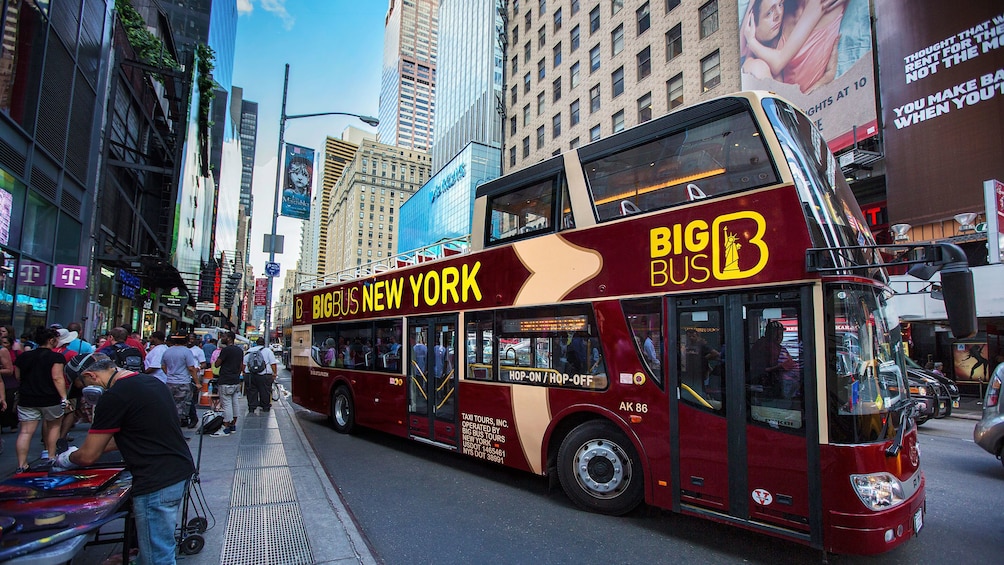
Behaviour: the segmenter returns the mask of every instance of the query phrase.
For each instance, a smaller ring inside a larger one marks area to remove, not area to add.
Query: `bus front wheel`
[[[340,433],[347,434],[352,432],[355,426],[354,415],[354,403],[351,395],[348,389],[344,386],[340,386],[333,392],[330,407],[330,420],[334,429]]]
[[[636,451],[627,437],[613,425],[602,421],[591,421],[579,425],[564,438],[559,449],[557,463],[559,480],[565,493],[577,505],[587,510],[608,515],[621,515],[631,511],[641,503],[644,497],[641,468]]]

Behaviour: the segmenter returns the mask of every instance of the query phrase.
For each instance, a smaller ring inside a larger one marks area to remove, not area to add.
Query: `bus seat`
[[[620,203],[620,216],[627,216],[643,212],[635,203],[628,200],[622,200]]]
[[[694,184],[691,183],[686,186],[689,201],[693,201],[701,199],[707,198],[706,194],[701,188]]]

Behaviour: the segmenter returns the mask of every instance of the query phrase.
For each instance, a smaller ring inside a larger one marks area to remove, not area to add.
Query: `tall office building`
[[[252,188],[257,131],[258,113],[258,103],[247,100],[243,100],[241,104],[239,131],[242,159],[242,170],[240,200],[241,205],[250,207],[253,201]]]
[[[331,207],[332,213],[329,218],[326,264],[330,273],[363,266],[369,263],[388,259],[396,253],[396,233],[400,206],[430,178],[430,158],[426,153],[383,144],[371,139],[363,139],[353,159],[347,166],[333,188]]]
[[[435,107],[436,72],[439,0],[391,0],[385,23],[384,48],[379,105],[379,121],[378,138],[381,143],[424,151],[428,151],[432,144]]]
[[[440,0],[439,19],[440,38],[439,46],[436,106],[431,154],[433,171],[438,172],[472,141],[494,148],[500,148],[502,143],[504,49],[505,33],[503,0]]]
[[[509,3],[506,95],[507,121],[505,128],[503,167],[509,172],[665,114],[677,107],[726,94],[739,89],[738,16],[735,2],[722,0],[615,0],[611,2],[588,3],[577,0],[526,0]]]
[[[346,140],[348,136],[344,133],[341,139],[330,137],[326,137],[322,175],[320,185],[318,210],[320,214],[320,221],[316,222],[318,230],[317,236],[316,273],[322,275],[330,271],[327,261],[328,257],[328,232],[329,224],[328,219],[332,212],[332,196],[335,185],[342,176],[346,166],[352,161],[360,145]],[[365,134],[370,140],[375,140],[375,134]],[[347,128],[362,134],[366,132],[353,128]]]

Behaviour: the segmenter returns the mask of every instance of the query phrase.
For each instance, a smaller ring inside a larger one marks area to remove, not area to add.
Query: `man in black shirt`
[[[117,367],[108,356],[96,353],[75,358],[66,366],[67,374],[73,379],[80,379],[83,386],[97,386],[104,390],[94,409],[94,419],[84,444],[78,451],[74,446],[57,457],[55,467],[65,469],[94,464],[105,451],[119,450],[132,476],[132,497],[141,563],[175,563],[175,521],[189,480],[195,471],[193,459],[180,427],[175,404],[169,389],[154,376]]]
[[[236,423],[239,406],[237,395],[240,387],[240,377],[244,353],[242,348],[234,344],[235,338],[233,332],[226,332],[220,336],[220,344],[222,348],[214,364],[219,370],[217,381],[220,400],[223,410],[224,426],[211,435],[214,437],[226,437],[236,431]]]

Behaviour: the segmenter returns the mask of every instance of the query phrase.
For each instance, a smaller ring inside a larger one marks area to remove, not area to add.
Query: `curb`
[[[379,561],[375,558],[351,514],[345,507],[340,495],[328,475],[323,465],[317,457],[312,445],[303,431],[296,413],[303,410],[290,401],[288,396],[284,395],[282,399],[288,410],[292,424],[302,445],[309,448],[304,451],[318,477],[319,482],[324,491],[330,505],[344,529],[354,552],[359,563],[369,565],[379,565]]]

